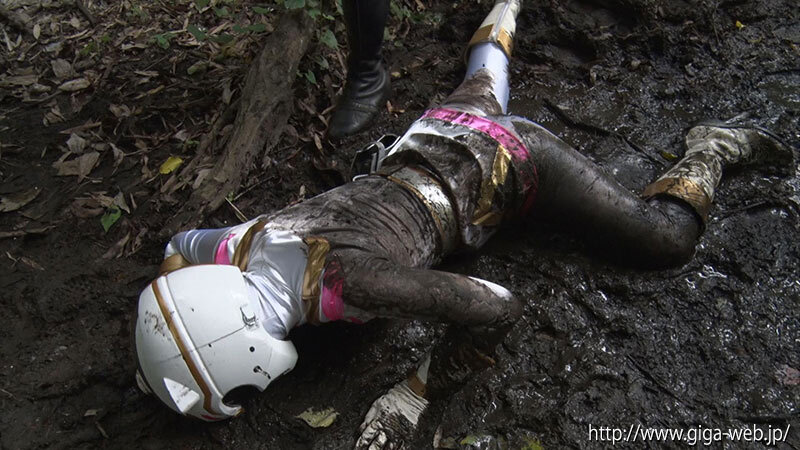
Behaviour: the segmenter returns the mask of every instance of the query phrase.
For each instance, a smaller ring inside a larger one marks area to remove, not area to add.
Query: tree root
[[[247,177],[258,155],[269,154],[279,139],[293,108],[293,95],[292,86],[295,80],[299,62],[307,50],[313,30],[313,25],[309,17],[301,12],[290,12],[279,19],[276,29],[266,40],[263,50],[250,66],[241,95],[238,110],[231,134],[223,150],[214,162],[213,156],[199,155],[184,169],[174,182],[179,186],[189,184],[196,175],[196,168],[212,164],[211,173],[200,182],[188,200],[161,231],[162,237],[169,236],[182,229],[196,227],[206,216],[224,203],[227,195],[236,191]],[[201,145],[202,153],[217,154],[207,150],[220,145],[215,136],[226,121],[223,113]],[[176,188],[170,184],[169,189]]]

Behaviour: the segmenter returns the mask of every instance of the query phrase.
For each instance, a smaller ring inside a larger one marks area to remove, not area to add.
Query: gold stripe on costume
[[[407,380],[408,386],[412,391],[421,397],[425,398],[426,388],[426,384],[418,377],[417,373],[413,373]]]
[[[492,172],[490,177],[484,177],[481,187],[481,194],[478,200],[476,209],[472,219],[472,225],[482,225],[486,226],[497,225],[502,217],[500,214],[491,211],[495,193],[497,189],[505,183],[507,177],[510,160],[510,155],[504,146],[498,144],[492,168]]]
[[[320,323],[318,314],[320,293],[320,281],[325,264],[327,255],[330,249],[330,245],[326,238],[319,237],[307,237],[302,240],[307,246],[307,260],[302,287],[302,297],[306,310],[306,318],[309,323],[316,324]]]
[[[200,388],[204,395],[204,409],[212,414],[222,414],[212,408],[211,404],[212,396],[211,390],[205,381],[194,361],[190,356],[189,348],[180,336],[175,326],[172,315],[168,308],[158,286],[156,279],[151,284],[159,307],[175,342],[193,378]]]
[[[232,264],[240,268],[241,271],[245,272],[249,261],[249,256],[253,238],[255,234],[263,230],[268,222],[261,220],[250,227],[243,236],[234,252],[232,260]]]
[[[468,49],[479,43],[486,42],[493,42],[491,39],[492,30],[496,24],[492,24],[479,28],[473,35],[468,45]],[[513,37],[504,29],[500,29],[496,38],[496,42],[500,45],[507,57],[511,57],[513,46]]]
[[[431,204],[425,196],[412,184],[402,179],[389,175],[386,178],[404,187],[411,192],[418,198],[420,199],[429,211],[434,220],[436,226],[442,241],[446,240],[446,234],[440,218]]]
[[[699,184],[685,178],[662,178],[647,186],[643,192],[642,197],[648,198],[658,194],[663,194],[672,196],[688,202],[701,218],[705,224],[711,207],[711,200]]]
[[[174,271],[180,269],[187,267],[192,264],[184,258],[180,253],[176,253],[165,259],[161,264],[159,268],[159,275],[165,275]]]

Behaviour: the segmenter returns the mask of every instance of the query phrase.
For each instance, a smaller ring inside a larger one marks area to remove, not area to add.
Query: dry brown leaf
[[[62,80],[70,77],[74,75],[74,70],[71,64],[67,61],[60,58],[58,58],[51,61],[51,67],[57,79]]]
[[[103,213],[105,209],[96,199],[90,198],[76,198],[70,206],[70,211],[75,217],[82,218],[88,218],[97,216]]]
[[[223,102],[227,105],[231,103],[230,102],[232,98],[233,93],[230,87],[230,80],[228,79],[225,83],[223,87],[222,98]]]
[[[50,111],[46,113],[42,123],[46,126],[53,124],[64,122],[66,120],[62,114],[58,105],[54,105]]]
[[[119,192],[113,199],[113,205],[115,205],[127,213],[130,214],[130,208],[128,205],[122,192]]]
[[[41,28],[39,24],[38,23],[34,25],[32,32],[34,38],[38,41],[41,34]]]
[[[38,82],[38,75],[34,74],[25,74],[27,75],[9,76],[0,78],[0,87],[30,86]]]
[[[12,194],[5,195],[0,201],[0,212],[10,212],[15,211],[23,207],[35,199],[41,191],[38,187],[34,187],[27,190]]]
[[[34,83],[29,89],[31,93],[36,94],[40,94],[49,92],[52,90],[51,87],[37,83]]]
[[[59,90],[67,92],[74,92],[82,90],[87,88],[92,84],[85,78],[79,78],[77,79],[71,80],[64,83],[59,86]]]
[[[183,129],[174,134],[172,137],[181,142],[186,142],[191,136],[187,130]]]
[[[69,138],[67,142],[67,147],[71,153],[79,154],[83,153],[87,143],[85,139],[74,133],[72,133]]]
[[[79,20],[78,18],[73,16],[70,20],[69,22],[72,27],[76,29],[80,29],[81,25]]]
[[[77,158],[67,161],[58,160],[52,166],[58,170],[57,176],[70,176],[74,175],[78,176],[78,181],[82,181],[94,168],[96,165],[100,155],[98,152],[89,152]]]
[[[132,114],[130,108],[126,105],[121,105],[109,104],[109,110],[118,118],[123,118],[128,117]]]
[[[114,168],[117,168],[119,165],[123,160],[125,156],[125,153],[115,145],[112,142],[110,145],[112,149],[114,160]]]

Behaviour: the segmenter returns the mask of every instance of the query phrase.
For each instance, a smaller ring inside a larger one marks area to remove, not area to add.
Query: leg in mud
[[[758,128],[724,124],[696,126],[689,131],[686,138],[687,150],[684,158],[655,182],[645,189],[643,199],[627,190],[606,173],[574,149],[539,126],[522,120],[514,120],[514,126],[534,155],[539,173],[539,189],[533,214],[570,226],[596,243],[613,257],[625,258],[625,263],[635,263],[650,267],[663,267],[683,263],[691,257],[697,239],[703,230],[714,192],[725,166],[762,158],[791,161],[791,151],[772,135]]]

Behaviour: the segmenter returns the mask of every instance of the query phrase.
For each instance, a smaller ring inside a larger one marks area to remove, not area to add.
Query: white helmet
[[[138,385],[144,392],[153,394],[175,411],[208,421],[220,420],[238,415],[243,409],[237,405],[229,405],[223,402],[224,396],[236,388],[251,386],[263,391],[272,380],[293,369],[298,355],[291,342],[276,339],[269,335],[259,322],[249,301],[243,276],[237,267],[225,265],[199,265],[181,269],[156,279],[140,295],[135,336],[136,350],[139,367],[136,376]]]

